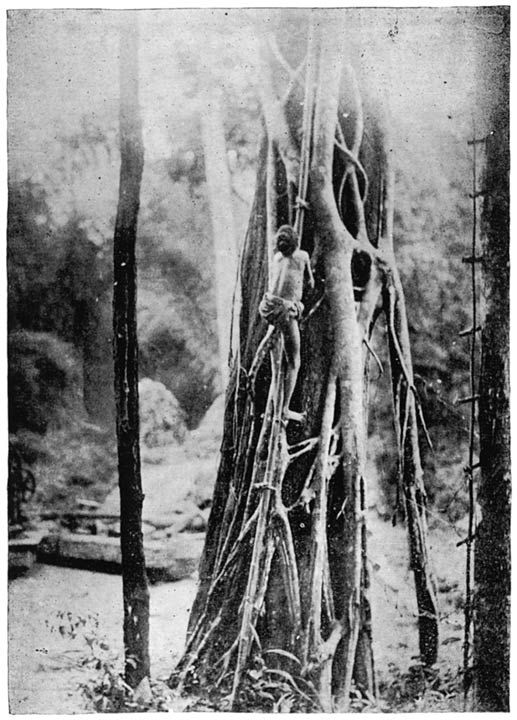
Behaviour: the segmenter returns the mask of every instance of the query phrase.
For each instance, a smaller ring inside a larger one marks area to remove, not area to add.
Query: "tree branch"
[[[282,54],[278,46],[276,38],[273,34],[269,34],[267,40],[269,48],[273,56],[286,72],[291,80],[295,80],[297,76],[297,72],[296,69],[292,68]]]
[[[274,92],[272,74],[270,63],[266,60],[269,50],[267,43],[263,41],[260,48],[260,70],[261,80],[259,87],[268,136],[276,145],[285,167],[288,182],[297,185],[300,169],[300,159],[298,150],[294,141],[284,112],[285,106]]]
[[[329,450],[332,434],[332,424],[335,408],[337,379],[336,375],[335,362],[332,361],[328,380],[320,432],[319,447],[313,484],[314,500],[311,521],[311,552],[309,564],[309,585],[310,589],[307,626],[304,631],[304,665],[308,659],[309,648],[321,642],[321,607],[324,571],[324,557],[327,516],[327,491]]]

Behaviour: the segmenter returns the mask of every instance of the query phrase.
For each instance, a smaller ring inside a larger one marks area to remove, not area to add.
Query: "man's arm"
[[[280,272],[280,265],[279,261],[282,256],[277,251],[273,258],[271,270],[271,275],[268,290],[271,292],[275,292],[277,288],[276,287],[278,281],[278,277]]]
[[[308,275],[309,280],[309,284],[312,290],[315,286],[315,282],[313,274],[309,256],[308,253],[305,253],[306,257],[305,258],[305,263]]]

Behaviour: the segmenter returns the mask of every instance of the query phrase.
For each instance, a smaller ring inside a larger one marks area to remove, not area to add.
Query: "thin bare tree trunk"
[[[511,517],[509,343],[510,337],[509,312],[510,274],[509,223],[509,174],[510,170],[508,86],[509,80],[509,8],[498,8],[503,28],[495,44],[499,66],[493,67],[494,108],[491,117],[491,131],[486,141],[486,169],[483,183],[484,199],[482,218],[484,289],[486,310],[482,334],[482,357],[479,396],[480,461],[481,473],[478,495],[481,517],[476,531],[475,544],[474,659],[475,710],[483,712],[508,712],[510,688],[510,588],[511,583],[510,534]]]
[[[138,353],[136,311],[136,271],[135,248],[143,162],[142,132],[138,100],[138,37],[136,16],[128,12],[120,37],[120,134],[121,160],[119,198],[114,237],[114,278],[113,311],[116,417],[118,448],[118,464],[121,510],[121,540],[124,617],[125,676],[128,684],[135,689],[150,672],[149,649],[149,595],[146,574],[141,520],[143,499],[140,469],[138,385]]]
[[[419,645],[421,659],[427,666],[437,662],[439,633],[439,612],[436,591],[429,554],[426,510],[427,500],[420,454],[418,424],[420,418],[424,433],[428,438],[421,411],[419,414],[418,398],[414,383],[408,321],[403,288],[394,255],[393,238],[394,196],[394,169],[389,157],[390,152],[385,152],[384,157],[383,191],[380,247],[389,263],[383,295],[383,304],[387,323],[389,356],[390,360],[395,430],[399,454],[398,459],[399,486],[396,512],[403,511],[406,519],[411,567],[414,577],[418,611]]]

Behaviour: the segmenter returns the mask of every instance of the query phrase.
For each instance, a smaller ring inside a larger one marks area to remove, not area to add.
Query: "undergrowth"
[[[147,712],[167,712],[169,708],[170,692],[164,683],[145,678],[136,689],[132,689],[125,681],[123,675],[123,661],[111,647],[105,636],[100,633],[98,614],[78,615],[59,610],[51,622],[45,621],[50,632],[59,634],[63,639],[78,640],[83,643],[78,656],[76,652],[70,650],[62,655],[75,667],[85,670],[85,679],[79,683],[79,689],[93,712],[102,713]],[[125,660],[131,662],[131,658]]]
[[[249,667],[244,674],[232,709],[231,707],[231,694],[233,682],[233,672],[229,671],[222,679],[201,686],[195,668],[190,668],[186,676],[182,681],[177,673],[173,673],[169,682],[170,686],[178,690],[185,696],[194,696],[188,707],[189,711],[227,711],[231,709],[240,712],[296,713],[307,713],[322,712],[317,696],[312,685],[299,675],[277,667],[268,667],[264,659],[260,654],[256,654],[250,661]]]
[[[462,680],[461,671],[449,669],[441,672],[436,665],[429,667],[420,662],[416,662],[405,671],[401,671],[393,662],[389,664],[389,677],[379,684],[379,703],[382,711],[391,713],[396,712],[416,713],[433,712],[463,712]]]
[[[447,669],[444,673],[437,666],[427,667],[422,662],[416,662],[405,671],[400,670],[394,663],[390,664],[388,677],[379,684],[378,699],[366,693],[352,683],[349,713],[463,712],[462,680],[460,672]],[[233,709],[240,712],[295,713],[322,713],[315,688],[300,675],[277,668],[268,667],[260,655],[256,655],[245,674]],[[195,670],[191,669],[181,685],[183,695],[191,698],[188,711],[230,711],[232,672],[217,685],[201,686]],[[176,689],[180,678],[173,673],[170,685]]]
[[[190,711],[229,711],[233,675],[230,671],[220,683],[202,687],[193,667],[182,681],[173,673],[167,686],[164,682],[144,680],[135,691],[123,679],[123,660],[100,631],[98,614],[77,615],[60,609],[46,625],[49,631],[80,645],[78,649],[69,648],[61,655],[64,665],[84,670],[84,679],[79,682],[79,690],[93,713],[168,712],[180,695],[182,709]],[[353,685],[350,700],[350,713],[462,712],[463,708],[462,680],[460,672],[449,669],[442,671],[437,666],[427,667],[417,660],[405,672],[390,662],[388,674],[379,684],[378,699],[366,695]],[[314,687],[298,673],[267,665],[263,656],[256,654],[245,674],[233,709],[241,712],[296,713],[321,713],[321,708]]]

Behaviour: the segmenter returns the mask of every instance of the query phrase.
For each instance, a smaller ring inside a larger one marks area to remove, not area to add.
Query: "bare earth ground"
[[[97,613],[99,617],[99,634],[106,636],[111,648],[120,654],[122,649],[122,592],[120,576],[37,564],[29,575],[12,580],[9,587],[9,648],[10,712],[17,714],[66,714],[88,712],[89,708],[77,687],[92,674],[91,669],[79,666],[80,660],[88,654],[84,640],[63,637],[57,632],[51,632],[47,624],[57,625],[56,613],[63,611],[84,616]],[[369,555],[371,559],[373,624],[377,676],[381,679],[388,677],[391,664],[405,671],[418,653],[414,592],[409,568],[406,536],[403,527],[394,527],[374,516],[370,518]],[[153,678],[168,677],[183,648],[189,610],[195,593],[195,578],[151,586],[151,656]],[[456,548],[458,537],[450,528],[441,527],[432,531],[433,557],[440,593],[441,612],[444,616],[441,631],[441,667],[456,669],[461,661],[461,598],[463,583],[464,548]]]

